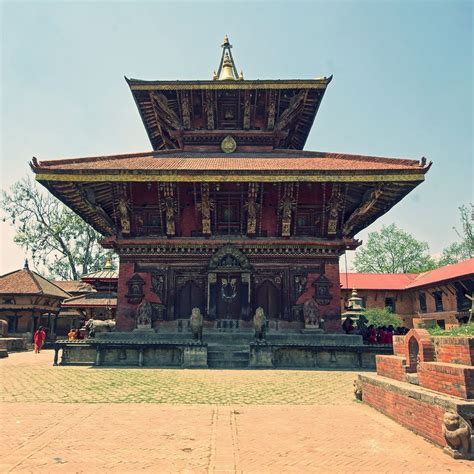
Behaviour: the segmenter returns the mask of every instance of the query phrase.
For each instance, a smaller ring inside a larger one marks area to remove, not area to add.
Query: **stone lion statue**
[[[0,337],[7,337],[8,335],[8,323],[6,320],[0,319]]]
[[[255,312],[255,314],[253,318],[253,322],[255,331],[255,339],[261,341],[265,340],[266,324],[266,318],[264,310],[262,307],[258,307]]]
[[[85,326],[89,337],[95,337],[95,334],[99,332],[110,332],[115,330],[116,323],[115,320],[107,319],[109,320],[102,320],[90,318],[86,323]]]
[[[355,398],[359,401],[362,401],[363,397],[362,386],[361,382],[357,379],[355,379],[353,383],[354,394]]]
[[[202,342],[203,321],[203,317],[200,308],[196,307],[192,309],[192,313],[190,317],[190,326],[194,341],[195,340]]]
[[[455,458],[466,458],[470,452],[471,446],[471,429],[467,422],[461,418],[458,414],[448,412],[444,414],[443,423],[443,434],[447,444],[444,450]]]

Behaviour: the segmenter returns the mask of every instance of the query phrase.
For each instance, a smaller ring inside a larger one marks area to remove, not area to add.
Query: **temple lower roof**
[[[258,174],[262,181],[274,181],[279,176],[286,177],[289,182],[301,175],[303,181],[325,181],[331,175],[337,175],[339,180],[344,181],[344,175],[350,176],[352,182],[358,175],[376,176],[378,181],[394,181],[388,176],[396,175],[398,180],[407,180],[402,176],[409,175],[408,180],[420,181],[430,167],[423,162],[413,160],[334,153],[277,150],[271,152],[243,153],[175,152],[155,152],[67,159],[40,162],[33,160],[32,167],[39,181],[47,179],[62,181],[86,181],[90,178],[81,179],[81,175],[96,176],[91,180],[101,180],[100,176],[107,174],[106,180],[115,181],[156,181],[160,175],[168,181],[219,180],[227,181],[234,173],[242,177],[251,173],[254,180]],[[375,180],[368,177],[369,182]]]

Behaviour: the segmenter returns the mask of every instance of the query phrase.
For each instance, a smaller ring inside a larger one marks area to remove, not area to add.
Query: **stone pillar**
[[[273,368],[273,347],[265,344],[252,343],[250,346],[250,354],[249,367],[254,368]]]
[[[216,312],[217,306],[217,291],[216,287],[217,279],[217,273],[208,273],[208,293],[207,298],[207,319],[214,320],[217,316]]]

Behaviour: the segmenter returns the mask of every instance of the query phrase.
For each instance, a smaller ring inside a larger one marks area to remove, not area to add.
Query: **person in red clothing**
[[[43,347],[44,341],[46,337],[46,333],[43,327],[41,326],[40,326],[34,335],[34,349],[35,353],[39,353],[42,347]]]
[[[374,325],[370,325],[368,329],[368,335],[367,339],[369,344],[375,344],[376,342],[376,338],[377,334]]]

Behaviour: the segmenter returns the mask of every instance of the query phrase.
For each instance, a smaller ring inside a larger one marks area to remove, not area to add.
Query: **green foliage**
[[[447,330],[443,330],[441,327],[437,326],[433,328],[429,328],[428,331],[431,335],[436,336],[474,336],[474,323],[469,323],[471,324],[467,324]]]
[[[439,261],[439,265],[442,266],[459,262],[470,258],[474,258],[474,207],[472,203],[468,206],[463,205],[459,207],[461,227],[462,231],[458,231],[455,227],[454,229],[460,240],[460,242],[455,242],[444,249]]]
[[[429,248],[426,242],[418,241],[411,235],[399,228],[394,224],[382,227],[381,232],[373,232],[369,233],[367,243],[356,252],[354,264],[357,272],[378,273],[416,273],[430,270],[436,267],[436,264],[429,254]]]
[[[383,326],[387,326],[391,325],[395,327],[403,326],[403,321],[397,314],[393,313],[387,308],[382,309],[376,308],[371,309],[367,309],[364,314],[368,321],[368,325],[372,324],[376,327]]]
[[[40,192],[35,182],[27,178],[14,184],[9,193],[3,191],[0,201],[2,208],[3,220],[13,225],[16,229],[15,242],[31,253],[35,266],[44,268],[50,278],[71,279],[79,279],[81,275],[98,270],[103,267],[107,252],[97,243],[103,237],[77,215],[48,193]]]

